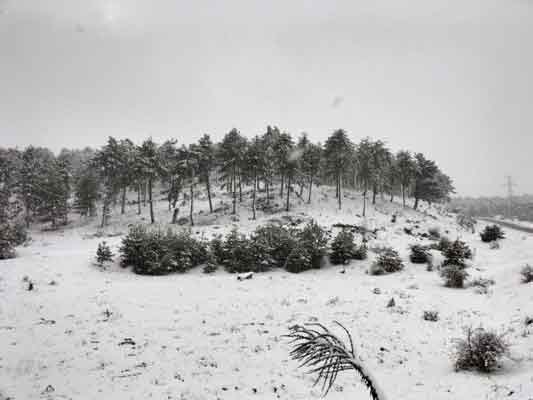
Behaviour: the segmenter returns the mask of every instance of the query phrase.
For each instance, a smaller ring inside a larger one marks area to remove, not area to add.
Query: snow
[[[334,329],[332,321],[339,321],[352,332],[358,355],[391,399],[413,400],[476,399],[531,399],[533,395],[533,331],[529,335],[523,319],[533,315],[533,286],[520,283],[520,268],[527,263],[533,264],[533,235],[507,230],[500,249],[491,249],[475,235],[456,227],[453,216],[439,215],[434,208],[423,214],[381,200],[366,219],[356,216],[362,208],[359,194],[347,193],[342,210],[336,210],[333,192],[322,188],[311,206],[294,199],[293,217],[312,217],[329,228],[334,222],[366,224],[371,228],[384,228],[370,245],[392,245],[405,260],[405,271],[387,276],[371,276],[365,273],[374,256],[366,261],[354,261],[346,266],[330,266],[296,275],[280,271],[256,274],[251,279],[237,280],[237,276],[220,271],[206,276],[199,267],[187,273],[160,277],[137,276],[116,263],[101,271],[93,262],[98,243],[105,239],[116,252],[128,224],[139,218],[133,205],[128,215],[115,217],[112,226],[100,232],[95,221],[75,220],[68,228],[58,232],[32,231],[33,242],[18,250],[18,258],[0,262],[0,397],[15,399],[180,399],[185,400],[218,399],[311,399],[321,397],[320,387],[313,388],[313,377],[304,373],[288,355],[290,347],[284,337],[290,325],[318,321]],[[438,273],[408,262],[408,245],[418,240],[403,233],[403,226],[414,226],[417,220],[420,233],[434,226],[453,239],[460,237],[476,251],[470,274],[495,279],[487,294],[477,294],[474,288],[456,289],[444,288]],[[464,326],[495,328],[511,341],[511,359],[505,360],[503,369],[489,376],[471,372],[454,372],[451,357],[455,338],[461,337]],[[207,218],[207,224],[192,228],[195,234],[207,236],[228,231],[234,223],[247,233],[271,218],[282,218],[286,213],[271,215],[259,214],[258,222],[249,220],[250,210],[242,206],[237,223],[228,214]],[[348,372],[340,375],[328,399],[369,398],[355,376]],[[424,310],[437,310],[440,318],[436,323],[422,320]],[[163,202],[157,204],[157,220],[171,220]],[[34,283],[34,291],[28,291],[25,277]],[[230,199],[218,193],[217,200],[229,203]],[[392,212],[399,214],[396,224],[391,223]],[[396,307],[385,307],[391,298],[395,299]],[[199,201],[197,206],[205,212],[207,203]]]

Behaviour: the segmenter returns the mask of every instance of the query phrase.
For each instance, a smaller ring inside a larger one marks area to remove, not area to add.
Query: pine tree
[[[160,165],[160,160],[158,150],[158,146],[151,138],[147,138],[142,144],[139,149],[139,153],[138,154],[141,171],[142,176],[146,179],[148,187],[148,199],[150,210],[150,220],[152,224],[155,223],[154,209],[153,190],[154,184],[161,172]]]
[[[326,175],[335,182],[336,190],[336,196],[338,200],[338,206],[340,210],[342,206],[342,183],[344,174],[346,171],[346,166],[350,164],[351,159],[353,155],[353,145],[351,141],[344,130],[338,129],[328,138],[324,146],[324,157],[326,164]]]
[[[240,134],[238,130],[234,128],[228,133],[224,137],[220,145],[218,156],[221,162],[221,170],[225,184],[232,194],[233,200],[233,208],[232,213],[236,215],[237,191],[237,179],[241,173],[240,168],[242,167],[247,143],[246,139]]]
[[[322,154],[322,148],[320,144],[309,143],[303,150],[301,171],[304,176],[308,182],[308,203],[311,204],[311,197],[313,184],[314,180],[319,174],[321,160]]]
[[[416,171],[415,168],[415,164],[411,155],[409,151],[399,151],[396,156],[396,165],[398,176],[399,181],[401,186],[403,207],[407,206],[406,205],[406,192],[410,187]]]
[[[93,168],[86,167],[84,171],[79,173],[80,174],[74,184],[74,209],[83,216],[87,216],[92,217],[96,215],[96,203],[99,198],[99,186],[98,177]]]
[[[110,248],[104,240],[103,242],[99,243],[97,250],[96,257],[96,258],[98,265],[102,267],[106,262],[111,262],[113,259],[113,254]]]
[[[211,190],[210,175],[215,167],[216,163],[215,152],[215,148],[211,140],[209,135],[204,135],[199,141],[197,149],[198,153],[198,172],[201,180],[205,183],[207,192],[210,212],[211,213],[213,212],[213,208],[211,194]]]
[[[373,152],[372,143],[369,138],[365,138],[358,144],[356,152],[356,179],[363,191],[363,206],[362,215],[366,216],[366,207],[367,193],[373,182]]]

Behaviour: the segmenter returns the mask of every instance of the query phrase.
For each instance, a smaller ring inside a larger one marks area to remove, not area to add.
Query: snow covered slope
[[[199,268],[184,274],[159,277],[137,276],[117,264],[103,271],[93,264],[96,247],[103,237],[95,237],[98,222],[77,220],[61,232],[32,232],[33,243],[19,250],[19,258],[0,262],[0,399],[180,399],[184,400],[237,399],[319,399],[321,389],[312,387],[314,377],[306,375],[288,357],[289,347],[283,336],[291,324],[319,321],[329,326],[335,319],[352,331],[358,353],[392,400],[533,399],[533,326],[529,335],[523,319],[533,315],[533,286],[520,283],[519,269],[526,263],[533,264],[533,236],[508,230],[500,249],[491,249],[476,236],[455,226],[453,217],[441,216],[432,208],[427,214],[402,209],[398,204],[380,201],[366,219],[360,218],[361,198],[348,192],[341,211],[336,209],[333,192],[323,189],[311,206],[295,200],[292,216],[311,217],[328,227],[335,223],[365,224],[372,229],[382,228],[370,246],[391,245],[399,251],[406,263],[405,271],[387,276],[371,276],[365,273],[374,255],[368,261],[354,261],[346,267],[332,266],[295,275],[280,271],[253,275],[253,279],[242,281],[222,271],[206,276]],[[496,281],[487,294],[478,294],[473,288],[445,289],[438,273],[408,262],[408,245],[418,240],[404,233],[403,227],[416,225],[421,232],[435,226],[452,238],[461,237],[476,251],[471,275],[492,278]],[[502,370],[490,376],[476,373],[455,373],[450,356],[456,339],[470,324],[507,332],[513,360],[506,360]],[[246,232],[272,218],[282,218],[286,213],[271,215],[260,214],[258,221],[249,221],[250,211],[243,206],[237,222],[228,214],[207,218],[205,202],[197,202],[204,216],[196,215],[199,225],[193,228],[194,234],[208,236],[229,230],[233,223]],[[356,377],[345,372],[327,397],[331,399],[367,399]],[[115,218],[111,227],[100,233],[116,251],[127,225],[137,219],[133,205],[130,215]],[[437,310],[441,318],[436,323],[422,320],[424,310]],[[158,220],[170,220],[163,202],[158,205]],[[27,278],[34,283],[34,290],[27,291]],[[391,223],[391,213],[398,213],[397,223]],[[216,200],[228,203],[229,199],[219,194]],[[385,307],[393,296],[397,306]]]

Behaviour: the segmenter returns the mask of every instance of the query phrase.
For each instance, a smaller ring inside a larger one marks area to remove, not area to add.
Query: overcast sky
[[[345,128],[355,142],[366,135],[387,141],[394,150],[402,148],[423,152],[453,178],[460,195],[503,195],[504,176],[511,173],[518,185],[517,192],[533,192],[533,0],[372,0],[322,1],[260,0],[219,1],[197,0],[0,0],[0,146],[46,145],[56,151],[63,147],[100,146],[109,135],[140,140],[150,135],[158,141],[173,137],[186,144],[207,133],[218,140],[234,126],[247,136],[263,133],[267,124],[276,125],[296,136],[305,131],[314,140],[323,141],[336,128]]]

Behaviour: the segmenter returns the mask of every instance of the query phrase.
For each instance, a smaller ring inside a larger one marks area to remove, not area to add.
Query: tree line
[[[0,224],[20,215],[28,227],[33,221],[49,221],[53,228],[67,223],[69,210],[74,210],[84,216],[96,216],[98,204],[102,227],[107,224],[114,205],[120,204],[120,213],[125,214],[128,192],[135,192],[137,213],[141,214],[144,206],[148,208],[151,223],[155,222],[154,197],[164,193],[174,224],[178,218],[180,196],[188,200],[190,224],[194,224],[193,217],[195,195],[201,191],[207,195],[209,212],[213,213],[212,189],[214,185],[230,193],[232,213],[236,214],[244,196],[250,196],[252,218],[256,218],[259,190],[267,195],[261,199],[268,207],[277,195],[283,200],[284,208],[290,211],[291,195],[311,203],[315,184],[334,185],[338,207],[342,208],[344,188],[360,190],[363,198],[362,214],[366,216],[367,202],[375,204],[377,196],[401,197],[404,207],[408,197],[414,198],[414,209],[418,208],[420,201],[435,202],[447,201],[454,190],[451,179],[441,171],[435,162],[426,158],[423,154],[402,150],[395,153],[382,141],[365,138],[355,144],[343,129],[335,130],[323,144],[311,142],[305,133],[296,140],[287,133],[274,126],[268,126],[265,133],[248,139],[235,128],[230,131],[216,144],[207,134],[191,145],[179,145],[175,139],[158,144],[150,137],[138,145],[129,139],[110,138],[100,149],[62,150],[57,156],[47,148],[30,146],[22,150],[0,148]]]

